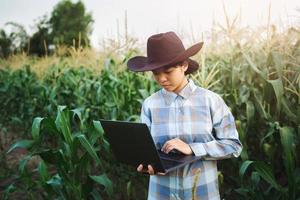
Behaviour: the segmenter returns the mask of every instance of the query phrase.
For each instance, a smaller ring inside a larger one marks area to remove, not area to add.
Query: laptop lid
[[[195,161],[200,158],[193,156],[180,156],[172,154],[169,155],[164,153],[157,150],[155,144],[151,135],[149,129],[146,124],[142,123],[119,121],[115,121],[99,119],[103,128],[111,147],[114,154],[119,161],[136,167],[140,164],[147,166],[148,164],[152,165],[156,172],[167,172],[171,171],[188,163]]]
[[[140,164],[146,165],[150,164],[158,171],[164,172],[163,166],[161,165],[160,158],[157,151],[154,143],[148,128],[146,124],[140,123],[128,122],[120,121],[102,120],[101,118],[100,122],[104,130],[106,136],[113,152],[116,157],[119,161],[136,167]]]

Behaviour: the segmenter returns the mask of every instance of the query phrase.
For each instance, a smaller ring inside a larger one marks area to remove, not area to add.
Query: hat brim
[[[130,70],[137,72],[150,71],[163,67],[172,65],[182,61],[187,60],[189,64],[188,71],[187,69],[186,74],[192,73],[193,72],[197,70],[199,66],[197,62],[188,58],[199,52],[203,45],[203,41],[192,46],[171,60],[169,61],[164,62],[148,63],[148,58],[144,56],[137,56],[132,58],[128,60],[127,65]]]

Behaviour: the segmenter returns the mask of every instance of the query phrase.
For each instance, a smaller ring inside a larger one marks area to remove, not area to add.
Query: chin
[[[169,92],[173,92],[173,89],[171,88],[167,88],[165,87],[163,88]]]

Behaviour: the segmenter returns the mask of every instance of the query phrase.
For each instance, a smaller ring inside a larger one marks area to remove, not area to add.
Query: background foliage
[[[92,27],[93,19],[91,14],[86,12],[84,4],[80,1],[73,3],[69,0],[63,0],[56,5],[51,13],[50,17],[46,14],[38,19],[34,26],[35,32],[30,36],[22,25],[12,22],[7,22],[5,26],[0,29],[0,57],[5,58],[17,52],[25,52],[31,55],[40,56],[52,54],[54,49],[60,46],[64,46],[68,47],[75,46],[90,47],[90,42],[89,37],[92,31]],[[13,30],[9,33],[3,29],[8,27]]]

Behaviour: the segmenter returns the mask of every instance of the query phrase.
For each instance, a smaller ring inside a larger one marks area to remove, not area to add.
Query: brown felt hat
[[[185,74],[189,74],[195,71],[199,68],[199,64],[195,61],[189,58],[197,53],[203,47],[203,42],[198,43],[194,45],[187,49],[185,49],[182,42],[178,36],[173,32],[162,33],[153,35],[148,38],[147,45],[147,57],[143,56],[137,56],[132,58],[128,60],[127,65],[130,70],[138,72],[147,71],[151,71],[162,67],[171,66],[187,59],[188,63],[188,68]]]

